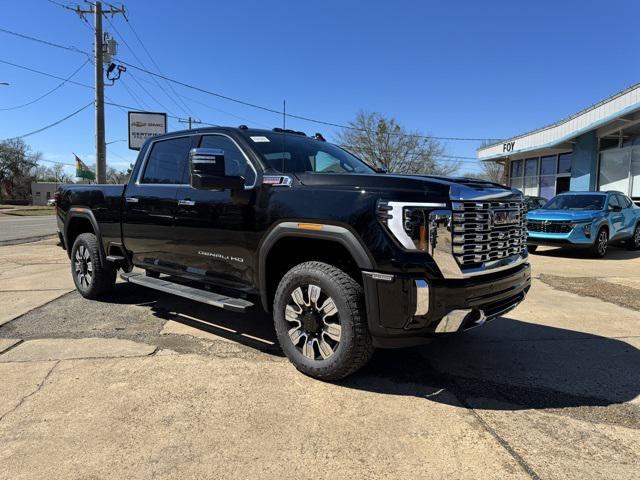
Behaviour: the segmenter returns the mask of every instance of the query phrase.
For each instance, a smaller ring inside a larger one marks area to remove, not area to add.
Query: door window
[[[616,197],[617,195],[618,202],[623,209],[625,208],[629,208],[631,205],[631,200],[627,197],[625,195],[617,194]]]
[[[191,143],[191,137],[179,137],[155,142],[148,157],[141,183],[150,184],[183,184],[188,183],[187,165],[188,155]]]
[[[228,176],[240,176],[244,177],[246,186],[253,186],[255,182],[255,172],[242,151],[238,147],[230,138],[220,135],[204,135],[201,140],[200,147],[205,148],[218,148],[224,150],[226,170],[225,174]]]
[[[615,207],[620,206],[619,202],[618,201],[617,195],[611,195],[609,196],[608,205],[608,209],[611,210]]]

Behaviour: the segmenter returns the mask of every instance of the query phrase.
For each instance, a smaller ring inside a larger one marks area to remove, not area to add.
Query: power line
[[[78,53],[91,57],[91,54],[77,48],[73,46],[66,46],[62,45],[52,42],[27,35],[1,28],[0,27],[0,32],[1,32],[18,37],[29,40],[49,46],[73,52]]]
[[[38,129],[19,136],[11,137],[3,141],[25,138],[32,135],[39,133],[55,126],[69,119],[78,114],[90,106],[95,102],[92,101],[70,114],[50,124]]]
[[[368,130],[348,125],[316,119],[309,117],[283,112],[279,110],[239,99],[215,92],[168,77],[162,74],[153,72],[147,69],[122,60],[118,59],[119,62],[129,67],[150,75],[178,85],[232,102],[278,115],[318,124],[356,131],[362,131],[370,133]],[[391,132],[390,135],[448,141],[470,141],[474,142],[491,141],[498,141],[501,139],[479,138],[434,136],[426,135],[397,133]],[[88,53],[73,47],[68,47],[39,39],[0,28],[0,31],[6,33],[45,44],[46,45],[88,55]],[[156,103],[163,105],[156,100]]]
[[[91,85],[72,80],[68,80],[62,77],[39,70],[22,65],[14,63],[4,60],[0,59],[0,63],[12,66],[16,68],[22,69],[28,71],[52,78],[64,81],[66,80],[67,83],[88,88],[92,90],[95,88]]]
[[[67,83],[89,62],[88,58],[83,64],[78,67],[75,71],[55,87],[44,94],[31,101],[17,106],[0,108],[0,111],[6,111],[19,109],[33,104],[43,99],[60,88]]]

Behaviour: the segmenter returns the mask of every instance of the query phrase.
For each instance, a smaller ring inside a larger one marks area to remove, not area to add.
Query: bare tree
[[[481,168],[480,172],[472,173],[465,173],[464,176],[472,178],[476,178],[489,181],[500,184],[504,184],[506,182],[504,164],[492,161],[484,161],[479,164]]]
[[[106,179],[108,184],[123,184],[127,183],[130,175],[130,171],[119,171],[111,167],[107,167],[106,175]]]
[[[6,194],[7,197],[15,199],[24,199],[28,198],[30,191],[30,185],[34,178],[32,171],[37,164],[41,156],[40,152],[32,152],[30,146],[25,143],[23,139],[10,139],[0,142],[0,186],[0,197]]]
[[[444,154],[444,147],[439,141],[419,133],[406,130],[395,118],[385,116],[381,113],[360,111],[354,120],[349,122],[349,129],[342,130],[338,135],[338,143],[345,148],[361,158],[372,166],[378,168],[384,168],[390,172],[422,174],[449,175],[457,171],[459,167],[457,163],[443,162],[439,158]]]

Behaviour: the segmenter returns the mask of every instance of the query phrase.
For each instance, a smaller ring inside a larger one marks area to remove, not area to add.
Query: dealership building
[[[525,195],[540,196],[548,199],[563,191],[601,191],[614,190],[621,191],[640,203],[640,84],[637,84],[573,115],[550,125],[477,149],[478,159],[485,161],[496,161],[505,165],[507,184],[523,191]]]

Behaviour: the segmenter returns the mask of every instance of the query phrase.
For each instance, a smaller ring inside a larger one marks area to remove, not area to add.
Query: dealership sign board
[[[166,113],[148,112],[138,112],[128,111],[129,149],[140,150],[145,141],[149,138],[158,135],[167,133],[167,117]]]

